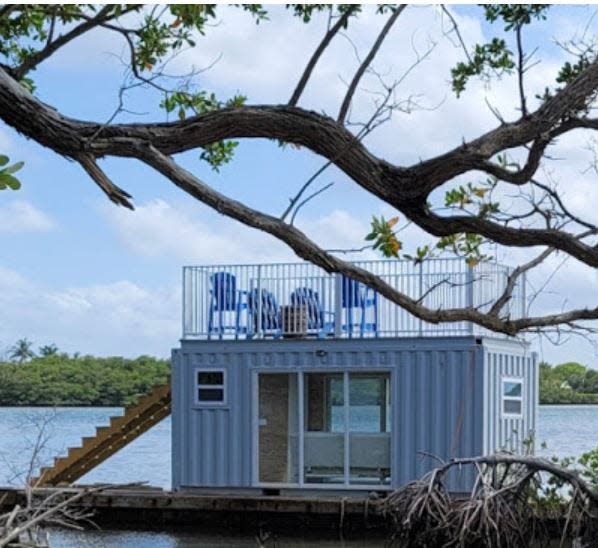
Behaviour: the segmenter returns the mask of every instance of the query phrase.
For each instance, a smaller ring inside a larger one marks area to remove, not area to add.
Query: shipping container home
[[[421,476],[436,464],[435,459],[479,455],[501,449],[522,452],[533,438],[538,395],[537,363],[526,342],[493,336],[469,324],[426,325],[359,284],[304,263],[293,265],[190,267],[184,269],[183,337],[180,348],[173,351],[172,393],[173,489],[264,490],[390,490]],[[384,277],[404,291],[443,306],[480,306],[500,292],[509,270],[493,263],[473,270],[456,261],[440,261],[424,267],[398,261],[379,261],[362,265]],[[452,490],[465,492],[472,483],[471,470],[450,477]],[[524,291],[522,286],[510,304],[513,316],[523,312]]]

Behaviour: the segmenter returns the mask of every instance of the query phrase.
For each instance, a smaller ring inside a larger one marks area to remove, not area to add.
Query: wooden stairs
[[[165,384],[154,387],[151,393],[139,397],[137,402],[126,408],[123,415],[111,417],[109,425],[97,427],[95,436],[82,438],[82,446],[69,448],[67,456],[56,458],[53,466],[42,468],[39,478],[34,479],[31,483],[38,486],[55,486],[63,484],[71,484],[104,461],[169,415],[171,411],[171,387],[169,379]]]

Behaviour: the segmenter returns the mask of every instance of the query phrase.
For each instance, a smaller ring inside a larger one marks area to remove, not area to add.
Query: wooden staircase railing
[[[38,486],[55,486],[61,484],[71,484],[104,461],[169,415],[171,411],[171,387],[169,379],[165,384],[154,387],[151,393],[139,397],[137,402],[126,408],[124,415],[111,417],[109,425],[96,428],[96,435],[92,437],[83,437],[81,447],[70,447],[66,456],[56,458],[53,466],[42,468],[39,478],[34,479],[31,483]]]

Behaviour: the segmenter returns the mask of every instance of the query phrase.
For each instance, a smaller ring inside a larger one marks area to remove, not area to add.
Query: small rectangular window
[[[224,373],[221,371],[214,372],[208,371],[198,371],[198,379],[197,383],[200,385],[223,385],[224,381],[223,382]]]
[[[502,414],[510,416],[521,416],[523,411],[523,379],[503,378],[502,383]]]
[[[224,370],[198,369],[196,372],[195,395],[196,399],[196,404],[201,405],[222,405],[226,403],[226,378]]]

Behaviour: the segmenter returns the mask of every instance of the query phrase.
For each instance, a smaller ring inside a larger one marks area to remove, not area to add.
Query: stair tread
[[[64,477],[74,481],[105,460],[136,438],[148,430],[170,413],[171,400],[170,395],[170,377],[168,383],[161,385],[155,385],[148,394],[140,396],[135,403],[125,409],[124,414],[110,417],[109,424],[98,426],[94,436],[83,437],[79,446],[69,448],[66,456],[62,456],[55,458],[53,466],[45,467],[40,470],[40,478],[44,479],[43,485],[52,485],[65,481]],[[99,450],[99,454],[89,454]]]

